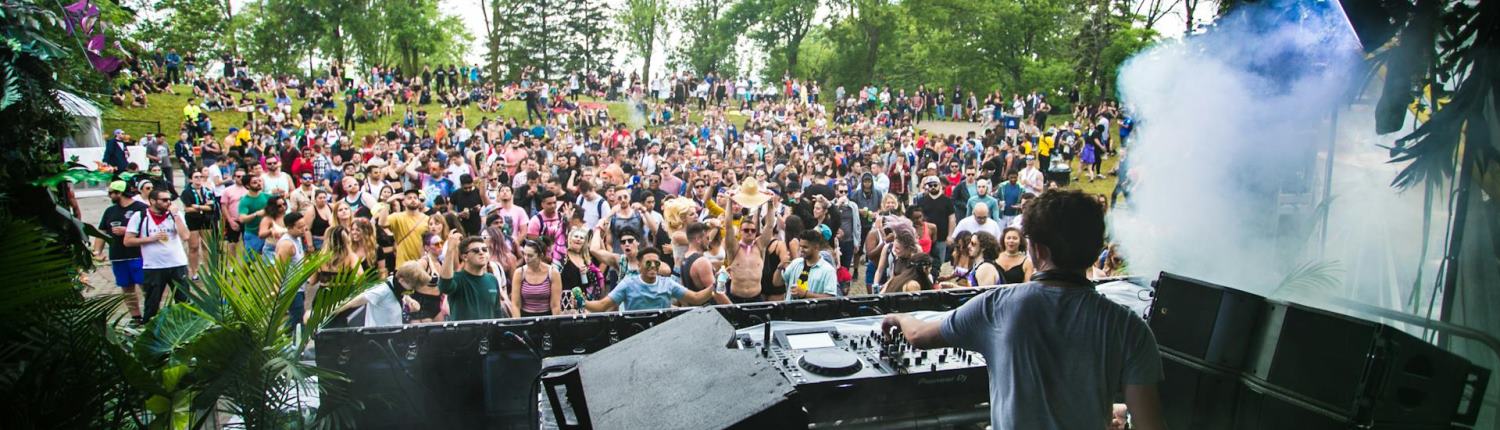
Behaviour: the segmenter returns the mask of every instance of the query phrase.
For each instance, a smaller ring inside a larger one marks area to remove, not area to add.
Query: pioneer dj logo
[[[963,374],[959,374],[957,375],[941,377],[922,378],[917,381],[918,385],[945,384],[956,383],[960,384],[966,382],[967,376]]]

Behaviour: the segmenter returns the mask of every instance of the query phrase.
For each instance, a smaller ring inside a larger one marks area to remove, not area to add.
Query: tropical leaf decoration
[[[145,400],[144,394],[132,388],[110,352],[115,344],[109,340],[117,334],[118,311],[124,299],[118,296],[82,297],[77,271],[64,248],[34,224],[0,216],[0,261],[6,261],[7,294],[0,295],[0,391],[9,395],[0,405],[8,429],[54,428],[122,428],[128,423],[141,423],[140,406]]]
[[[1424,182],[1438,182],[1455,177],[1461,165],[1464,172],[1481,178],[1500,161],[1500,113],[1495,110],[1496,89],[1500,87],[1500,3],[1426,0],[1382,2],[1397,23],[1397,30],[1391,38],[1370,53],[1370,60],[1385,73],[1385,81],[1376,109],[1377,131],[1383,133],[1393,132],[1405,127],[1408,110],[1416,114],[1420,125],[1411,133],[1401,138],[1390,149],[1392,163],[1407,163],[1392,183],[1403,189]]]
[[[1297,266],[1291,271],[1286,274],[1273,291],[1272,296],[1283,297],[1290,295],[1335,295],[1342,286],[1342,269],[1336,261],[1308,261]]]
[[[301,290],[332,257],[316,251],[297,262],[281,262],[259,257],[225,254],[221,246],[210,245],[200,281],[188,285],[189,300],[168,307],[144,328],[132,347],[134,360],[144,366],[149,376],[132,378],[134,384],[152,395],[145,407],[154,414],[151,427],[168,429],[199,428],[221,404],[227,412],[242,418],[247,428],[292,428],[293,422],[335,427],[348,421],[352,410],[323,408],[308,415],[300,396],[312,392],[314,381],[342,381],[343,376],[300,360],[312,332],[332,316],[332,311],[379,282],[377,271],[342,271],[331,279],[320,281],[306,323],[308,329],[292,330],[288,313]],[[321,404],[357,407],[339,387],[321,383]],[[221,244],[218,230],[210,230],[207,243]],[[178,366],[187,366],[183,372],[176,374]]]

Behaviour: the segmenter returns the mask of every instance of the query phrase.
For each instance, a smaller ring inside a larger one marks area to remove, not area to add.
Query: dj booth
[[[317,336],[317,365],[343,373],[349,380],[336,383],[364,409],[356,415],[357,428],[389,429],[427,427],[488,429],[575,428],[982,428],[989,418],[987,374],[980,354],[951,348],[923,351],[876,332],[882,314],[907,313],[933,321],[985,291],[1002,286],[766,303],[321,331]],[[1154,282],[1125,277],[1101,282],[1100,292],[1146,317],[1161,347],[1166,378],[1160,388],[1167,420],[1173,428],[1279,429],[1284,428],[1464,428],[1474,423],[1489,371],[1390,327],[1164,273]]]

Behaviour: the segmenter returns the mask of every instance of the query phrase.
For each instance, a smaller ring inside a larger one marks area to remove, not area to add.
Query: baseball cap
[[[121,129],[115,129],[113,132],[114,135],[120,135],[124,133],[125,132]]]
[[[107,189],[112,192],[120,192],[122,193],[126,191],[129,185],[124,181],[117,180],[110,183]]]
[[[942,181],[936,176],[925,176],[921,182],[924,186],[931,183],[939,183]]]

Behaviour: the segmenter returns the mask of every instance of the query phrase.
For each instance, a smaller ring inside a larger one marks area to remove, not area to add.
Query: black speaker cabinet
[[[1196,360],[1165,351],[1162,355],[1164,379],[1159,388],[1165,418],[1169,428],[1180,429],[1225,429],[1231,426],[1236,406],[1235,398],[1240,386],[1238,374],[1204,366]]]
[[[1243,366],[1251,335],[1262,320],[1266,302],[1261,296],[1198,280],[1163,272],[1155,283],[1155,300],[1147,319],[1160,347],[1229,370],[1237,370]]]
[[[1466,359],[1392,327],[1348,316],[1294,304],[1270,301],[1264,330],[1260,332],[1245,371],[1247,377],[1286,392],[1289,397],[1330,410],[1355,422],[1389,425],[1473,424],[1478,414],[1479,402],[1466,400],[1482,398],[1489,371],[1475,366]]]

